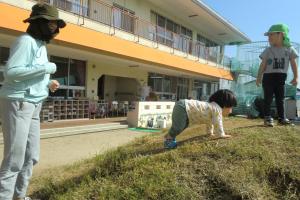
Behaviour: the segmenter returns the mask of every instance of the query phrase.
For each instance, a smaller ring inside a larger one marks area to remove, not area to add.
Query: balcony
[[[127,32],[133,35],[137,38],[142,38],[151,41],[155,43],[164,45],[174,50],[177,50],[184,53],[184,54],[194,56],[199,60],[201,59],[208,63],[208,62],[212,62],[218,65],[226,68],[230,67],[230,62],[221,55],[220,50],[220,46],[210,47],[205,46],[203,43],[193,40],[182,34],[178,34],[138,17],[131,13],[123,10],[112,5],[107,4],[101,1],[97,0],[90,2],[86,0],[77,1],[81,3],[75,3],[68,0],[44,0],[44,2],[48,3],[60,9],[80,16],[106,25],[112,28]]]

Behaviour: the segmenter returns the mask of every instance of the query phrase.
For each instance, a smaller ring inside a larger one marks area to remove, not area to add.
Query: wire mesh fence
[[[237,55],[231,62],[231,69],[234,76],[235,80],[230,88],[237,94],[238,102],[238,106],[234,110],[234,114],[243,114],[253,116],[259,116],[259,111],[258,113],[262,98],[263,100],[262,88],[256,86],[256,79],[261,61],[259,56],[268,46],[269,48],[269,43],[265,41],[258,42],[254,42],[249,44],[239,45],[237,48]],[[295,98],[296,94],[297,87],[293,86],[289,83],[293,77],[293,73],[290,66],[288,72],[285,97],[288,98]],[[300,44],[296,43],[292,43],[292,46],[299,52],[300,48]]]

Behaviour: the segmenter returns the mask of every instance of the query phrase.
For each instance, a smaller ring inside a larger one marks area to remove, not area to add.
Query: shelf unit
[[[51,103],[51,102],[46,101],[45,103],[44,101],[40,114],[40,118],[41,122],[53,122],[54,120],[54,107]]]
[[[89,100],[60,100],[54,99],[56,100],[48,100],[44,103],[43,108],[41,112],[41,121],[48,121],[61,120],[74,119],[78,119],[89,118]],[[51,112],[48,112],[49,108],[53,108]],[[51,119],[52,120],[48,120],[46,119]],[[49,114],[48,116],[46,115]]]

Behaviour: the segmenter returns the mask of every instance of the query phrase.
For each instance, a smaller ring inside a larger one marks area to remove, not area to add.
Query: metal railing
[[[178,50],[185,53],[187,55],[193,55],[199,59],[203,59],[208,62],[209,61],[219,64],[223,65],[224,59],[221,59],[220,48],[219,46],[215,47],[208,47],[204,44],[200,42],[192,40],[192,39],[182,34],[180,34],[170,31],[163,27],[162,27],[140,18],[130,13],[103,2],[99,0],[87,1],[89,0],[80,0],[80,3],[75,3],[68,0],[44,0],[44,2],[48,3],[58,8],[81,16],[104,24],[109,26],[115,29],[119,29],[133,34],[138,37],[144,38],[148,40],[171,47],[173,50]],[[223,66],[227,67],[228,63]]]
[[[224,56],[223,59],[222,64],[223,66],[231,69],[233,61],[232,62],[233,59],[227,56]]]
[[[88,4],[86,4],[85,7],[82,3],[83,1],[88,2],[88,0],[84,0],[82,1],[80,0],[81,3],[79,3],[72,2],[68,0],[43,0],[43,2],[50,4],[60,9],[76,14],[78,14],[83,16],[87,16],[88,14]],[[40,0],[35,0],[38,1],[42,1]]]

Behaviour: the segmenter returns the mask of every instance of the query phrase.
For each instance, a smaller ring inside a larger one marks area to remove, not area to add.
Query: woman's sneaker
[[[265,118],[264,123],[265,126],[270,127],[274,127],[274,122],[273,118],[269,117],[271,118]]]
[[[165,139],[164,144],[164,148],[167,149],[173,149],[177,148],[177,142],[175,138],[173,139]]]
[[[286,119],[280,119],[279,117],[278,122],[279,125],[290,126],[294,126],[294,125],[290,120]]]

